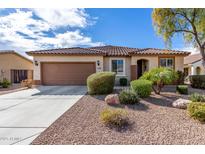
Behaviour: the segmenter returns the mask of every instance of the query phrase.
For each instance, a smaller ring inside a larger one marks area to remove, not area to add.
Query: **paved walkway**
[[[13,84],[13,85],[7,88],[4,88],[0,87],[0,95],[11,93],[16,92],[22,90],[29,89],[27,87],[23,87],[19,84]]]

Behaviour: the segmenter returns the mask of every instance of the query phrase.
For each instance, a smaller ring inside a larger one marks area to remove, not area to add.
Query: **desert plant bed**
[[[86,95],[80,99],[77,103],[66,112],[55,122],[31,143],[34,144],[103,144],[205,144],[205,124],[202,124],[188,115],[186,110],[177,109],[171,106],[172,102],[182,96],[175,93],[176,87],[174,87],[168,92],[162,91],[160,96],[153,93],[153,91],[149,98],[141,99],[139,103],[132,105],[128,105],[110,106],[105,103],[104,100],[105,95],[92,96]],[[100,118],[100,114],[105,108],[116,109],[120,109],[125,110],[131,123],[129,128],[120,130],[112,129],[103,124]],[[189,97],[185,95],[184,97]],[[190,93],[191,89],[189,89]]]

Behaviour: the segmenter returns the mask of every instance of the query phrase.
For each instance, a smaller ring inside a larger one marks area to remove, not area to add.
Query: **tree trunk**
[[[155,93],[155,94],[159,94],[160,95],[161,88],[162,87],[157,84],[156,86],[156,90],[154,85],[153,84],[152,88]]]
[[[157,91],[154,86],[153,84],[152,87],[152,88],[155,93],[157,93]]]
[[[205,57],[203,58],[202,59],[202,64],[205,70]]]
[[[203,46],[202,48],[201,46],[200,51],[202,58],[202,64],[205,70],[205,48]]]

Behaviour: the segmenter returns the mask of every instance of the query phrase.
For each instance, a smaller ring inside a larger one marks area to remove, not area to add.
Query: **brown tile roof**
[[[148,48],[141,49],[139,48],[134,48],[118,46],[114,46],[108,45],[110,46],[102,46],[86,48],[78,48],[80,47],[73,48],[69,48],[55,49],[45,50],[33,51],[27,52],[28,55],[45,54],[53,54],[72,55],[95,55],[112,56],[122,56],[141,55],[156,55],[163,54],[186,55],[190,54],[189,52],[173,50],[164,49]]]
[[[133,53],[131,54],[134,55],[142,55],[140,54],[145,55],[157,55],[161,54],[176,55],[188,55],[191,53],[186,51],[173,50],[165,49],[149,48],[144,48],[146,49],[142,49],[138,51],[136,51]]]
[[[190,55],[184,58],[184,64],[191,64],[198,61],[202,59],[202,57],[200,53],[198,54],[196,54]]]
[[[26,57],[25,57],[22,55],[18,53],[13,50],[0,50],[0,55],[3,54],[13,54],[18,56],[32,63],[33,63],[33,61],[29,59]]]
[[[132,53],[136,51],[138,51],[141,49],[137,48],[124,47],[120,46],[115,46],[107,45],[109,46],[104,46],[94,47],[88,48],[91,49],[96,49],[101,51],[105,53],[106,53],[107,56],[128,56]]]
[[[0,54],[12,54],[16,52],[13,50],[0,50]]]
[[[33,54],[37,55],[42,54],[46,54],[59,55],[57,54],[64,55],[103,55],[105,54],[100,51],[94,49],[84,48],[76,47],[74,48],[63,48],[55,49],[41,50],[35,51],[25,52],[29,55],[33,55]]]
[[[183,55],[187,55],[191,53],[184,51],[173,50],[165,49],[149,48],[139,49],[141,48],[133,48],[117,46],[101,46],[99,47],[92,47],[89,49],[95,49],[100,50],[106,53],[107,56],[123,56],[140,55],[155,55],[164,54]]]

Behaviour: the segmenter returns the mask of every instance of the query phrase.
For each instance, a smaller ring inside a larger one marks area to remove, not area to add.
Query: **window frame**
[[[109,63],[109,71],[112,72],[113,72],[112,69],[112,61],[115,60],[122,60],[123,62],[123,72],[119,74],[118,72],[114,72],[116,73],[116,76],[125,76],[125,58],[110,58]]]
[[[159,67],[163,67],[175,69],[175,57],[159,57]],[[174,66],[170,67],[167,65],[168,63],[168,59],[172,59],[173,63],[173,65]],[[166,65],[167,66],[161,66],[161,59],[166,59]]]

